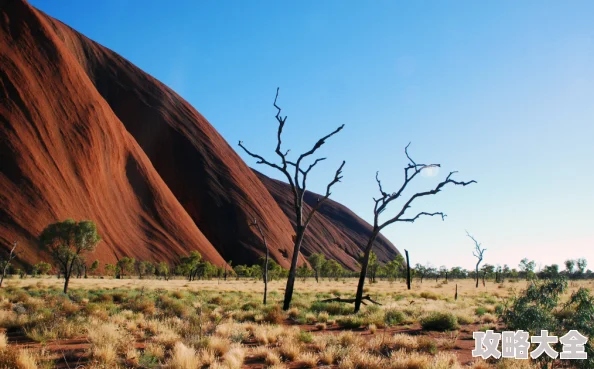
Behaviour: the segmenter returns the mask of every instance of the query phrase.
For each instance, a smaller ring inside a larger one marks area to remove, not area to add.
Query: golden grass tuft
[[[5,349],[8,345],[8,340],[6,335],[4,332],[0,332],[0,350],[1,350]]]
[[[319,360],[317,355],[313,353],[309,352],[304,352],[306,353],[302,353],[299,357],[298,362],[301,367],[308,368],[312,368],[317,367],[318,362]]]
[[[167,364],[167,367],[173,369],[193,369],[198,368],[201,362],[195,350],[191,348],[186,346],[182,342],[177,342],[174,347],[172,352],[171,357]]]

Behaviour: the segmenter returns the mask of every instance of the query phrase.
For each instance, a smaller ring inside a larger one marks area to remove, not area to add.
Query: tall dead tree
[[[407,289],[410,290],[411,288],[411,272],[410,265],[409,254],[407,250],[405,248],[406,262],[406,277]]]
[[[266,305],[267,303],[268,276],[269,258],[269,250],[266,238],[256,218],[254,217],[252,222],[249,226],[255,227],[258,231],[260,235],[266,251],[265,257],[264,272],[263,270],[264,276],[264,289],[263,304]]]
[[[12,261],[13,260],[18,256],[16,249],[18,245],[17,241],[13,241],[13,247],[12,247],[8,256],[5,260],[0,260],[0,267],[2,267],[2,274],[0,277],[0,288],[1,288]]]
[[[481,243],[480,243],[472,236],[466,231],[468,237],[472,239],[475,244],[475,251],[474,249],[473,254],[478,260],[476,266],[475,272],[476,274],[476,288],[478,288],[479,284],[479,266],[483,259],[483,254],[486,250],[485,248],[481,249]]]
[[[411,218],[404,218],[405,212],[417,198],[437,194],[445,185],[450,184],[466,186],[477,181],[462,182],[456,181],[451,178],[456,172],[450,172],[444,181],[439,183],[434,189],[423,192],[419,192],[411,196],[404,204],[399,212],[393,217],[383,222],[380,222],[380,214],[385,211],[389,204],[395,200],[400,198],[407,187],[416,176],[421,173],[423,169],[440,167],[440,164],[418,164],[409,156],[408,151],[409,143],[405,148],[405,154],[410,162],[404,169],[404,182],[398,191],[390,194],[384,191],[379,177],[379,172],[376,173],[376,181],[378,185],[381,196],[374,200],[374,221],[373,230],[365,249],[356,296],[355,305],[355,314],[360,310],[370,253],[375,240],[378,235],[383,229],[391,224],[398,222],[413,222],[422,216],[433,216],[440,215],[443,221],[446,215],[441,212],[427,213],[429,212],[421,212]]]
[[[310,150],[298,156],[297,161],[290,161],[287,157],[290,150],[284,151],[281,150],[282,139],[281,138],[283,129],[288,116],[281,117],[281,109],[277,104],[279,89],[277,88],[276,94],[273,105],[277,110],[276,119],[278,124],[276,153],[280,159],[280,164],[274,163],[257,154],[251,152],[244,146],[242,141],[239,141],[239,146],[249,155],[257,159],[257,164],[264,164],[278,170],[284,174],[291,188],[293,199],[293,204],[295,216],[295,232],[292,259],[286,286],[283,307],[284,310],[288,310],[292,299],[298,259],[301,245],[306,231],[314,215],[320,207],[331,195],[331,187],[342,179],[342,170],[345,164],[345,160],[336,171],[333,179],[327,186],[325,195],[321,198],[318,198],[317,202],[308,214],[304,214],[304,196],[306,189],[306,183],[307,177],[311,170],[320,162],[327,158],[317,158],[305,168],[304,160],[308,159],[312,155],[325,143],[325,141],[342,130],[345,125],[342,125],[329,134],[319,139]]]

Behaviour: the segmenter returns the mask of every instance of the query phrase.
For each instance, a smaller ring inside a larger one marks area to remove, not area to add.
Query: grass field
[[[427,280],[414,284],[410,292],[402,282],[381,281],[368,287],[365,292],[383,305],[368,305],[356,315],[352,314],[353,304],[322,303],[318,300],[335,297],[352,297],[357,280],[333,281],[298,280],[292,307],[287,313],[280,310],[285,282],[276,281],[269,284],[269,305],[261,305],[263,282],[250,280],[211,281],[112,279],[72,279],[68,297],[61,293],[62,279],[49,278],[8,279],[0,292],[0,368],[248,368],[420,368],[537,368],[531,361],[513,360],[486,361],[472,358],[472,331],[503,328],[497,317],[509,297],[526,287],[526,282],[488,283],[476,289],[472,280],[444,281]],[[574,291],[580,286],[593,287],[594,281],[570,282],[570,290]],[[453,300],[457,283],[459,299]]]

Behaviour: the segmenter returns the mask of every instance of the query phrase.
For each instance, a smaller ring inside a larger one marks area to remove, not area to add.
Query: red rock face
[[[248,223],[255,216],[263,224],[273,258],[287,268],[292,254],[292,225],[267,188],[211,125],[180,96],[112,51],[92,41],[20,0],[0,1],[0,249],[5,251],[15,239],[22,246],[21,263],[32,263],[49,258],[37,245],[36,238],[47,224],[68,218],[94,220],[104,240],[89,259],[112,263],[116,257],[128,256],[143,260],[175,262],[181,256],[196,249],[208,260],[220,266],[232,259],[234,264],[252,264],[263,253],[260,240]],[[304,252],[316,249],[317,244],[328,256],[334,255],[346,266],[355,267],[349,255],[358,247],[352,233],[359,231],[342,229],[335,240],[349,239],[347,251],[333,245],[321,231],[309,233]],[[393,246],[383,243],[389,256],[395,252]]]
[[[337,260],[347,268],[353,270],[358,270],[358,259],[372,232],[372,226],[344,206],[328,198],[322,205],[312,219],[303,243],[301,253],[308,256],[314,253],[322,253],[328,258]],[[290,220],[295,225],[291,197],[291,189],[288,184],[268,177],[259,172],[255,171],[259,178],[264,183]],[[384,263],[394,259],[398,252],[392,243],[380,234],[375,241],[373,248],[380,262]],[[309,213],[321,195],[307,191],[303,197],[306,204],[305,214]]]

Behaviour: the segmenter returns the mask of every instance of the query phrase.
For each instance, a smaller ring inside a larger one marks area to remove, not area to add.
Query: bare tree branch
[[[472,239],[475,244],[475,249],[473,252],[473,256],[474,256],[478,259],[477,262],[475,271],[476,273],[476,288],[478,288],[479,280],[479,266],[483,259],[483,255],[486,250],[485,248],[481,249],[481,243],[480,243],[471,235],[466,231],[467,236]]]
[[[5,278],[12,261],[13,260],[19,256],[17,255],[21,253],[16,251],[18,244],[17,240],[13,242],[13,246],[11,249],[7,259],[5,260],[0,260],[0,265],[2,268],[2,273],[0,277],[0,287],[2,287],[3,281]]]
[[[310,150],[298,156],[297,161],[292,161],[287,159],[290,149],[283,153],[281,148],[282,144],[282,132],[288,116],[281,116],[282,109],[277,104],[279,92],[279,87],[277,89],[273,105],[277,109],[277,113],[275,117],[278,123],[276,154],[281,158],[281,163],[279,164],[268,161],[263,157],[250,151],[244,146],[242,141],[239,141],[239,146],[249,155],[257,159],[257,164],[265,164],[280,171],[285,175],[293,193],[295,217],[295,224],[294,247],[285,294],[283,309],[288,310],[292,296],[300,247],[306,230],[313,216],[320,206],[331,195],[330,188],[342,178],[341,173],[345,164],[344,160],[336,173],[333,180],[328,184],[325,195],[311,210],[304,223],[303,204],[306,187],[307,176],[315,166],[327,158],[319,158],[315,160],[305,169],[301,169],[302,161],[314,153],[331,137],[338,133],[344,128],[344,124],[318,140]],[[295,173],[289,173],[288,166],[292,167],[290,171]]]
[[[317,203],[312,209],[309,214],[304,224],[307,226],[313,217],[315,213],[321,206],[331,195],[331,189],[333,185],[339,182],[343,178],[341,174],[342,174],[342,170],[345,164],[344,160],[336,172],[334,179],[327,185],[326,194],[322,199],[318,199]]]
[[[405,155],[409,161],[408,165],[404,168],[404,181],[399,190],[391,194],[384,191],[382,184],[379,178],[379,173],[376,172],[376,179],[381,197],[377,198],[373,198],[374,202],[374,219],[373,230],[366,245],[363,258],[356,295],[355,304],[355,314],[359,311],[363,296],[363,289],[372,248],[376,238],[380,231],[389,225],[396,222],[413,222],[422,216],[434,216],[439,215],[444,221],[446,216],[443,212],[433,212],[435,213],[421,212],[411,218],[403,218],[404,215],[411,206],[415,199],[426,196],[438,194],[445,185],[450,183],[457,185],[466,186],[477,181],[472,180],[467,182],[457,181],[451,178],[455,172],[450,172],[446,179],[438,184],[434,189],[422,192],[415,193],[404,204],[399,212],[393,217],[382,223],[379,218],[381,213],[385,210],[391,202],[401,197],[404,191],[414,178],[425,169],[433,167],[440,167],[440,164],[419,164],[408,154],[409,143],[405,148]]]
[[[474,180],[468,181],[469,182],[456,181],[450,178],[456,172],[454,171],[449,174],[445,180],[441,182],[432,190],[427,191],[414,194],[405,204],[402,208],[400,212],[394,217],[385,222],[379,226],[380,230],[393,223],[399,220],[405,213],[408,208],[410,208],[413,201],[418,198],[430,195],[434,195],[441,191],[444,186],[450,183],[457,185],[466,186],[473,183],[478,183]]]
[[[413,222],[419,218],[419,217],[424,215],[427,216],[431,216],[440,215],[442,218],[443,221],[447,215],[441,212],[430,213],[424,212],[418,213],[415,217],[406,219],[399,219],[396,221],[405,222]]]

